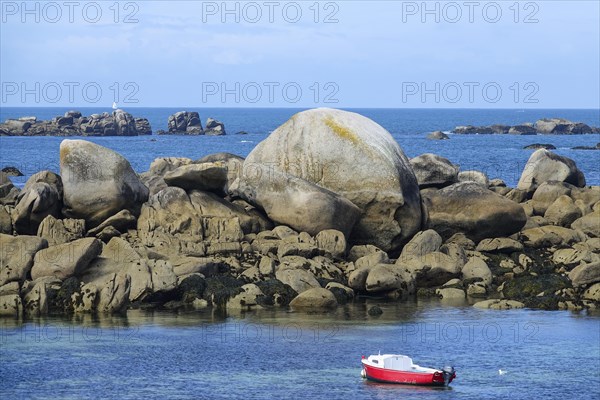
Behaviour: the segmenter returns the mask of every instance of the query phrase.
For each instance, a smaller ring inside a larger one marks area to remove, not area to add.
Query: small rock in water
[[[450,139],[450,137],[441,131],[435,131],[427,135],[427,139],[434,140],[445,140]]]
[[[576,146],[571,149],[575,150],[600,150],[600,143],[599,143],[595,146]]]
[[[382,314],[384,314],[383,313],[382,309],[378,306],[371,306],[373,307],[369,308],[368,313],[370,316],[378,316]]]
[[[547,144],[536,143],[529,145],[528,145],[523,148],[526,149],[533,149],[535,150],[543,148],[544,149],[550,150],[554,150],[557,148],[553,145],[551,144]]]
[[[8,176],[23,176],[23,173],[17,168],[12,166],[3,167],[1,171],[5,173]]]

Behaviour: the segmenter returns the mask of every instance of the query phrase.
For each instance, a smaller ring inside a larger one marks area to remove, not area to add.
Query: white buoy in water
[[[499,375],[503,375],[507,373],[507,371],[505,370],[499,369],[498,372]]]

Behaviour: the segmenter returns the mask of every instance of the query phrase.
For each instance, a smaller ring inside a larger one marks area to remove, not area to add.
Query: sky
[[[1,1],[0,64],[1,106],[88,107],[112,105],[113,101],[128,107],[286,107],[451,108],[600,108],[600,1],[588,1],[314,1],[109,1]]]

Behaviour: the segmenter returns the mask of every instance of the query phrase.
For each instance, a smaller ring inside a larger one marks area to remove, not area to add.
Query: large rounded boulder
[[[124,209],[128,210],[137,215],[141,206],[148,198],[148,189],[140,180],[128,161],[119,154],[109,149],[91,142],[80,140],[63,140],[60,146],[60,167],[64,190],[64,206],[63,213],[68,217],[85,219],[88,227],[94,227],[109,217]]]
[[[396,250],[410,239],[421,227],[421,205],[418,184],[407,157],[390,134],[382,127],[373,121],[356,113],[325,108],[319,108],[301,112],[295,115],[277,129],[251,152],[244,162],[244,173],[241,179],[247,181],[247,185],[254,186],[252,179],[259,175],[263,177],[273,169],[303,179],[344,197],[360,208],[363,212],[351,233],[351,242],[374,244],[386,251]]]

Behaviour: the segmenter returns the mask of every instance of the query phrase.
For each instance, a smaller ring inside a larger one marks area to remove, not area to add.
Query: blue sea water
[[[0,392],[5,399],[107,398],[124,399],[150,398],[249,399],[528,399],[600,399],[600,318],[572,313],[525,310],[500,311],[482,310],[467,306],[450,307],[434,301],[422,303],[380,303],[384,313],[379,317],[368,317],[366,303],[349,305],[328,314],[308,314],[279,311],[264,311],[220,318],[208,310],[183,313],[130,311],[126,317],[94,318],[82,315],[75,320],[43,319],[24,323],[5,321],[0,331]],[[428,388],[372,383],[360,378],[360,357],[380,351],[411,355],[419,365],[434,367],[454,365],[458,377],[449,388]]]
[[[426,133],[436,130],[448,131],[459,125],[519,124],[547,117],[560,117],[600,127],[600,110],[553,109],[549,110],[479,109],[350,109],[376,121],[390,132],[410,158],[425,153],[434,153],[446,157],[464,170],[476,169],[486,172],[490,178],[502,178],[512,187],[516,184],[531,151],[522,149],[525,145],[536,143],[549,143],[557,147],[556,153],[572,158],[584,173],[589,184],[600,185],[600,152],[593,151],[571,150],[576,146],[593,146],[600,141],[600,135],[555,136],[551,135],[524,136],[502,135],[453,135],[449,141],[433,141],[425,139]],[[155,158],[168,156],[198,158],[211,153],[225,151],[245,156],[270,133],[301,109],[281,108],[189,108],[188,111],[198,111],[203,122],[210,116],[225,123],[228,135],[220,137],[194,136],[91,137],[87,139],[113,149],[124,155],[138,172],[144,172]],[[26,176],[14,181],[18,184],[23,184],[28,176],[42,169],[48,169],[58,172],[60,137],[0,137],[0,167],[12,165],[20,169]],[[65,113],[66,108],[1,108],[0,120],[34,115],[41,119],[49,119]],[[133,108],[125,110],[136,116],[148,118],[154,131],[166,128],[168,116],[182,109],[166,108]],[[105,108],[79,108],[84,115],[112,110]],[[247,131],[248,135],[234,135],[240,131]]]

